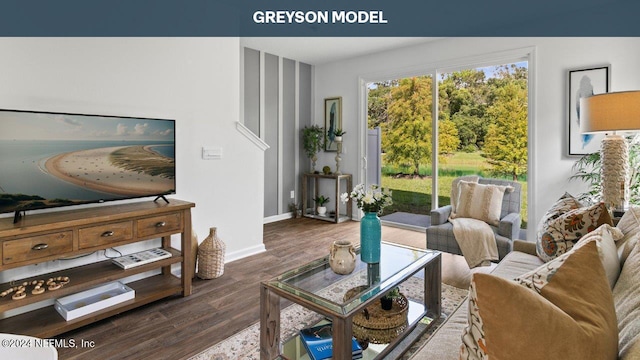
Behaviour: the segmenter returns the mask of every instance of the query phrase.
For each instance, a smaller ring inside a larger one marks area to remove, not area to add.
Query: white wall
[[[612,91],[640,89],[640,39],[636,38],[450,38],[397,50],[316,66],[315,73],[315,103],[320,105],[325,97],[343,96],[343,127],[347,132],[344,145],[347,154],[343,156],[343,170],[355,174],[354,183],[362,182],[357,175],[359,171],[358,148],[359,114],[359,77],[368,78],[413,71],[420,67],[428,68],[433,64],[443,64],[449,61],[459,63],[467,59],[529,47],[535,47],[534,69],[536,89],[534,96],[534,128],[532,149],[534,153],[533,174],[529,189],[535,188],[534,197],[530,203],[530,211],[533,217],[529,235],[547,208],[566,191],[577,193],[584,191],[584,185],[566,180],[571,174],[571,168],[576,158],[567,157],[566,129],[567,113],[566,102],[567,70],[577,68],[610,63],[612,67]],[[317,123],[322,125],[323,108],[316,105],[314,118]],[[331,164],[333,154],[321,154],[318,164]]]
[[[201,242],[208,234],[210,226],[217,226],[219,236],[227,244],[227,259],[263,250],[262,239],[263,163],[264,153],[237,131],[235,123],[239,120],[239,38],[0,38],[0,108],[87,113],[130,116],[171,118],[176,119],[177,194],[172,197],[194,202],[197,206],[192,210],[193,228]],[[223,147],[222,160],[201,160],[201,150],[203,146]]]

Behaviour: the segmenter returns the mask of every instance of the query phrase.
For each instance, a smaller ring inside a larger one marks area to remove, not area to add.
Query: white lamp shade
[[[640,127],[640,91],[627,91],[625,92],[615,92],[595,95],[580,99],[580,129],[582,133],[591,133],[617,131],[637,131]]]

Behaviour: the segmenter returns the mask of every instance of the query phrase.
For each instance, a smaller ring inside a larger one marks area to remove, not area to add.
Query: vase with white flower
[[[392,192],[388,189],[384,189],[375,184],[371,185],[367,188],[362,184],[358,184],[351,193],[345,193],[341,194],[341,200],[345,203],[350,200],[354,200],[358,208],[362,210],[365,214],[361,220],[360,229],[360,234],[361,250],[360,254],[362,262],[371,263],[380,263],[381,233],[381,223],[378,215],[383,208],[392,204]]]

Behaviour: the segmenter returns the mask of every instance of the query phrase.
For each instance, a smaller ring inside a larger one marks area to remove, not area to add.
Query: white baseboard
[[[264,218],[263,219],[263,224],[266,224],[283,220],[291,219],[293,217],[293,213],[291,212],[287,212],[289,213],[285,213],[268,217]]]
[[[229,263],[249,256],[261,253],[266,251],[264,244],[260,244],[255,246],[228,253],[225,254],[225,263]]]

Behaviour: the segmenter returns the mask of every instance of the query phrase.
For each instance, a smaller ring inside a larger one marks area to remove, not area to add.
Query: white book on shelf
[[[172,257],[172,254],[168,251],[161,248],[156,248],[135,253],[112,259],[113,263],[124,269],[127,269],[139,266],[153,262],[163,259]]]

